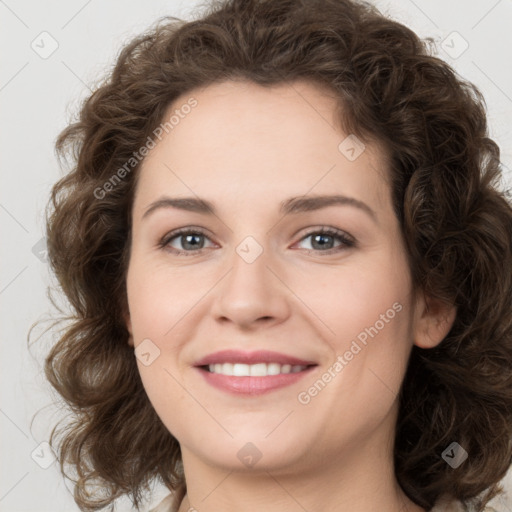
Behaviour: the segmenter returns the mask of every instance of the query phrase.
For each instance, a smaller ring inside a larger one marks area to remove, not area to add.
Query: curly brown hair
[[[385,17],[370,4],[348,0],[228,0],[211,3],[200,18],[187,22],[168,16],[123,48],[111,73],[82,104],[79,119],[61,132],[55,144],[59,157],[70,156],[74,167],[54,185],[47,211],[47,240],[50,265],[73,309],[67,325],[45,360],[46,377],[69,406],[72,422],[54,427],[49,443],[59,450],[60,469],[67,478],[66,465],[76,471],[74,497],[81,510],[99,510],[126,493],[138,509],[151,482],[158,478],[181,498],[186,491],[179,443],[159,419],[143,388],[125,321],[127,311],[126,276],[131,244],[131,213],[140,162],[127,171],[126,164],[154,133],[171,103],[185,92],[229,79],[242,79],[266,86],[302,79],[331,89],[340,101],[339,125],[365,142],[378,141],[387,149],[394,208],[405,239],[414,287],[458,309],[455,321],[446,338],[433,349],[413,348],[400,392],[394,461],[397,481],[411,500],[428,510],[444,494],[478,510],[503,490],[498,484],[512,464],[512,207],[498,184],[501,177],[498,145],[488,137],[485,102],[478,88],[460,78],[448,64],[431,54],[430,39],[422,40],[406,26]],[[455,470],[440,455],[454,439],[468,451],[469,459]],[[114,187],[105,186],[118,170],[126,169]]]

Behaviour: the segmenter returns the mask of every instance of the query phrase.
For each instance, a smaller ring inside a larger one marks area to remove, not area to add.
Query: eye
[[[205,233],[199,228],[183,228],[167,234],[161,240],[158,245],[162,248],[168,248],[174,253],[182,255],[192,255],[201,252],[204,248],[204,239],[208,239]],[[178,248],[177,248],[172,245],[178,245]]]
[[[309,252],[320,252],[330,254],[355,246],[355,240],[349,235],[343,231],[331,228],[322,227],[310,232],[303,237],[301,241],[311,239],[310,244],[311,248],[305,248]],[[340,243],[336,246],[334,245],[336,240]]]

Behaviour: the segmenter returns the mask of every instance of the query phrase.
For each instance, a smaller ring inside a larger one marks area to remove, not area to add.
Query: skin
[[[148,338],[161,352],[148,367],[137,360],[144,387],[159,417],[180,443],[188,491],[179,511],[281,511],[420,512],[424,510],[407,498],[396,482],[393,469],[393,443],[398,404],[397,396],[413,344],[426,348],[434,347],[448,334],[456,312],[413,291],[400,226],[392,208],[386,153],[377,143],[368,143],[359,157],[351,162],[337,147],[347,136],[336,123],[336,103],[333,94],[309,82],[296,82],[264,88],[253,83],[228,81],[197,89],[177,99],[168,113],[194,96],[198,105],[150,151],[142,166],[132,211],[133,227],[127,282],[130,344],[135,347]],[[313,373],[292,385],[261,396],[234,396],[210,386],[193,366],[199,358],[224,348],[275,350],[319,363]],[[375,324],[397,302],[401,308],[331,381],[305,405],[297,397],[321,378],[364,329]],[[281,201],[293,196],[329,195],[337,193],[362,201],[374,211],[375,218],[353,205],[333,205],[319,210],[284,216],[277,211]],[[215,204],[217,216],[163,207],[142,218],[150,204],[164,196],[205,198]],[[337,253],[313,246],[315,229],[325,226],[341,230],[357,241],[351,248],[335,238],[326,241]],[[178,236],[162,249],[157,243],[169,232],[187,226],[203,228],[208,234],[195,240],[201,251],[185,246],[186,240]],[[252,236],[263,251],[250,265],[235,250],[246,236]],[[250,441],[261,452],[261,459],[251,467],[243,464],[236,455]],[[174,254],[171,249],[190,251],[191,255]]]

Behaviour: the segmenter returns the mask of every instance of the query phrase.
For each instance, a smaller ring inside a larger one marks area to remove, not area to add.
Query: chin
[[[287,432],[281,435],[277,433],[271,434],[269,438],[265,438],[268,434],[268,430],[259,432],[254,429],[248,430],[241,432],[231,432],[235,437],[231,438],[226,434],[223,440],[217,437],[213,439],[203,438],[203,444],[193,451],[202,459],[210,465],[215,466],[227,471],[269,471],[287,468],[304,459],[307,455],[304,448],[305,444],[297,441]],[[303,450],[297,450],[298,445]]]

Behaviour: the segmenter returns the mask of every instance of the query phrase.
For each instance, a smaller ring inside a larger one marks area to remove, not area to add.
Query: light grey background
[[[49,0],[42,2],[23,0],[0,0],[0,42],[2,50],[2,64],[0,68],[0,158],[2,173],[0,195],[1,254],[0,283],[1,318],[1,384],[0,425],[1,433],[0,512],[67,512],[78,510],[70,494],[70,482],[64,482],[55,463],[44,469],[39,465],[52,463],[51,454],[41,443],[48,439],[51,425],[59,415],[55,408],[50,407],[52,396],[42,373],[42,362],[51,340],[50,336],[34,343],[31,353],[27,349],[27,335],[30,325],[51,310],[45,288],[51,281],[44,259],[44,244],[40,241],[44,233],[43,212],[51,186],[61,175],[53,150],[54,139],[76,111],[80,100],[88,95],[95,82],[112,63],[122,44],[145,29],[159,17],[170,14],[187,19],[197,2],[153,0],[140,2],[85,0]],[[501,147],[503,163],[507,170],[507,187],[512,183],[512,66],[512,2],[508,0],[414,0],[374,0],[383,12],[409,26],[423,37],[436,37],[439,55],[455,67],[459,74],[479,87],[487,100],[491,135]],[[512,501],[496,500],[494,505],[498,511],[512,511]],[[157,488],[153,504],[166,494],[166,490]],[[118,510],[131,511],[128,501],[121,501]],[[508,472],[508,492],[512,495],[512,476]],[[32,339],[42,332],[40,327],[34,331]],[[50,56],[52,44],[59,46]],[[31,418],[39,411],[32,425]]]

